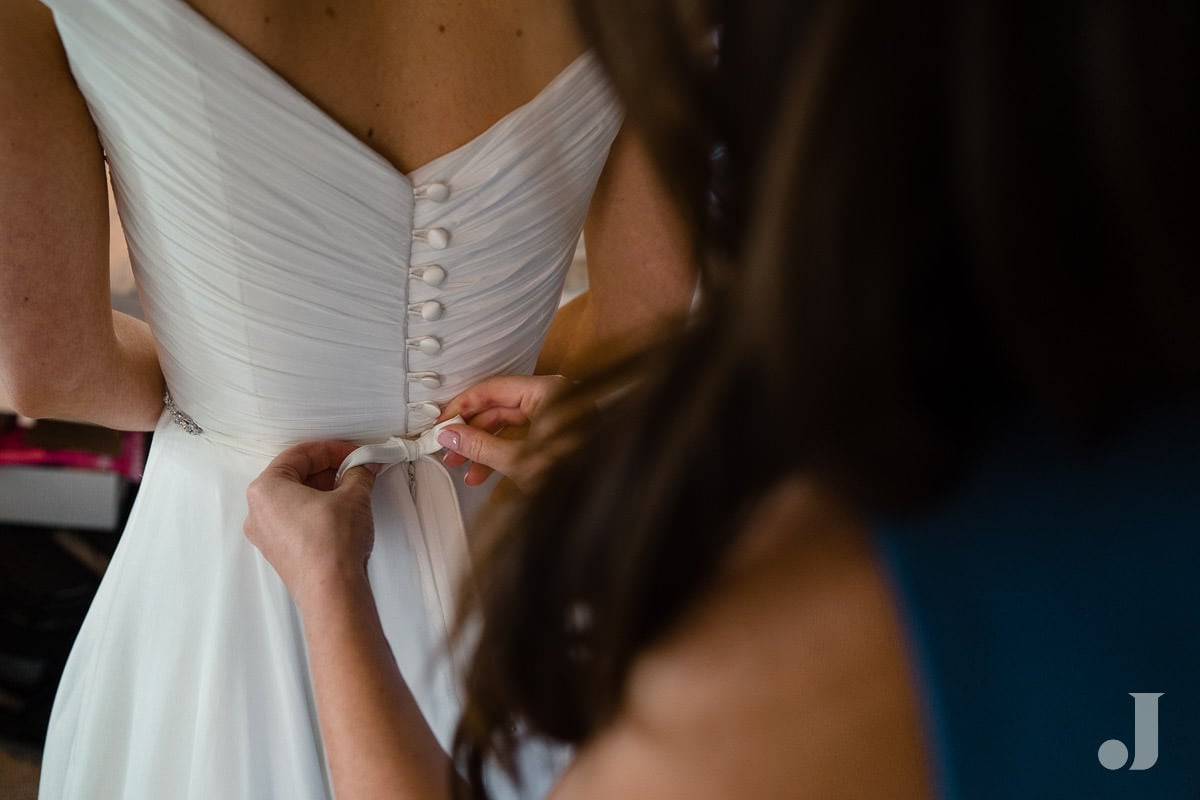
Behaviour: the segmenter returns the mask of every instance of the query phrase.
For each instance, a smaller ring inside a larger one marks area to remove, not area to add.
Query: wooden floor
[[[36,753],[0,744],[0,799],[5,800],[35,800],[37,795],[37,784],[39,772]]]

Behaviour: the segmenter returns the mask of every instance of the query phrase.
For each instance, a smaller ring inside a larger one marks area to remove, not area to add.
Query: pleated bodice
[[[591,196],[621,116],[598,65],[588,53],[578,58],[537,95],[470,142],[404,175],[263,63],[181,0],[51,1],[74,75],[89,104],[105,148],[143,304],[159,345],[162,366],[176,403],[208,431],[270,449],[305,439],[332,437],[364,440],[426,429],[437,414],[436,405],[488,374],[531,371],[557,302]]]

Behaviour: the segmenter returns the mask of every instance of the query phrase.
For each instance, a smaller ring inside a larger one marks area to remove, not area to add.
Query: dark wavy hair
[[[1200,382],[1200,183],[1200,3],[1096,0],[897,3],[874,0],[576,0],[579,18],[698,238],[705,266],[702,303],[682,334],[567,397],[558,434],[583,438],[534,493],[485,534],[473,629],[478,636],[454,758],[482,798],[481,766],[491,759],[510,767],[526,735],[580,744],[614,716],[632,663],[693,603],[764,495],[790,475],[812,477],[871,515],[918,514],[945,496],[977,453],[1016,419],[1037,416],[1080,443],[1096,443],[1157,405],[1195,403]],[[633,384],[597,421],[578,412],[594,394]]]

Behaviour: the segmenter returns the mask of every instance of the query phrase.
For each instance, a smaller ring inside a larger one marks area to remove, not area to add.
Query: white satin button
[[[430,265],[412,270],[410,274],[430,286],[436,288],[441,286],[445,282],[447,275],[446,270],[439,265]]]
[[[438,203],[443,202],[449,198],[450,194],[450,189],[444,182],[433,182],[432,183],[421,185],[414,190],[414,196],[419,199],[427,199]]]
[[[415,413],[429,417],[434,418],[440,415],[441,411],[440,407],[436,404],[431,402],[422,402],[410,404],[410,410]]]
[[[422,336],[408,340],[408,345],[428,355],[433,355],[437,354],[441,351],[442,347],[441,341],[437,338],[432,336]]]
[[[442,379],[439,374],[432,372],[416,372],[407,374],[410,382],[417,383],[424,388],[429,389],[436,389],[441,387],[442,383]]]
[[[431,300],[420,303],[413,304],[409,306],[410,312],[418,314],[426,321],[436,321],[442,318],[444,311],[444,307],[440,302]]]
[[[420,240],[426,242],[432,249],[439,250],[444,249],[448,246],[449,240],[449,234],[444,228],[424,228],[414,230],[413,235],[414,239]]]

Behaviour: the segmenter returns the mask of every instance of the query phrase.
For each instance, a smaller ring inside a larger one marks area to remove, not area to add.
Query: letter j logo
[[[1133,771],[1146,770],[1154,766],[1157,761],[1159,752],[1158,707],[1158,700],[1164,693],[1129,693],[1134,700],[1134,759],[1128,770]],[[1100,745],[1097,755],[1100,764],[1108,770],[1120,770],[1129,762],[1129,751],[1124,742],[1111,738]]]

